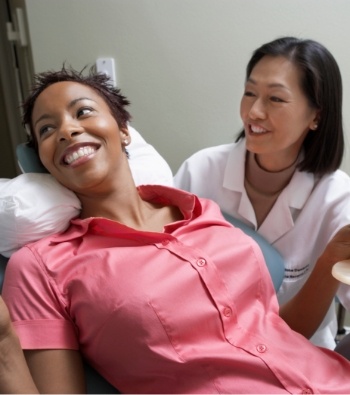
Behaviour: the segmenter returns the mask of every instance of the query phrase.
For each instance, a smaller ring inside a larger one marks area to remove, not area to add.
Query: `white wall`
[[[185,158],[199,149],[208,146],[231,142],[240,129],[239,104],[243,87],[245,66],[253,50],[264,43],[280,36],[289,35],[318,40],[330,50],[338,61],[343,76],[344,90],[344,127],[350,134],[350,46],[347,41],[350,36],[350,0],[120,0],[26,0],[30,34],[36,72],[59,68],[64,61],[78,69],[88,64],[92,65],[98,57],[115,57],[117,65],[118,85],[131,101],[132,124],[159,150],[175,171]],[[342,167],[350,174],[350,159]]]

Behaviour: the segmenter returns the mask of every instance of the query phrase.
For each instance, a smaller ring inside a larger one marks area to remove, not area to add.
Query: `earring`
[[[123,142],[125,146],[129,144],[129,143],[128,139],[124,139]]]
[[[317,130],[318,126],[318,125],[319,124],[315,123],[312,129],[315,130]]]

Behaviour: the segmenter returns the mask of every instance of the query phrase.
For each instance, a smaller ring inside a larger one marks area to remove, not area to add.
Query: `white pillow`
[[[30,242],[36,241],[46,236],[63,231],[69,226],[70,220],[79,214],[81,207],[80,201],[74,193],[63,186],[48,173],[25,173],[13,179],[0,179],[0,254],[10,257],[13,252]],[[134,128],[128,126],[131,138],[131,143],[128,147],[130,158],[129,162],[133,177],[136,185],[146,184],[173,185],[173,174],[168,164],[152,145],[148,144]]]
[[[13,252],[30,242],[39,240],[45,236],[58,232],[63,231],[67,228],[71,219],[79,215],[81,205],[79,200],[75,194],[56,181],[50,174],[38,173],[28,173],[20,175],[13,179],[0,179],[0,253],[6,257],[10,257]]]
[[[129,164],[136,185],[149,184],[155,184],[160,185],[173,186],[173,174],[168,164],[160,154],[156,150],[153,146],[147,143],[140,134],[139,132],[129,125],[128,128],[131,138],[131,142],[127,149],[129,153]]]

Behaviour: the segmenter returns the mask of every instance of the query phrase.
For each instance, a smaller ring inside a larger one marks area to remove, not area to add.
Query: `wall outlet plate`
[[[118,86],[117,85],[115,62],[114,58],[98,58],[96,61],[96,72],[105,74],[110,77],[114,87]]]

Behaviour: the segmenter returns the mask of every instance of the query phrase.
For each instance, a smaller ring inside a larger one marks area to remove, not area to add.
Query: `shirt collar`
[[[202,211],[202,206],[199,200],[195,195],[188,192],[170,187],[157,185],[142,185],[137,187],[139,194],[143,200],[164,205],[173,205],[178,207],[184,216],[183,220],[170,225],[172,229],[182,225],[201,215]],[[52,243],[59,243],[75,239],[81,237],[89,231],[100,227],[101,225],[113,223],[114,229],[123,232],[130,228],[120,223],[101,217],[91,217],[84,219],[76,218],[71,220],[69,228],[64,232],[56,235],[52,237]]]
[[[246,149],[245,140],[243,137],[241,140],[233,145],[228,157],[226,168],[225,168],[223,185],[226,189],[243,193],[244,191],[245,164],[246,156]],[[296,169],[289,183],[285,189],[288,194],[287,202],[289,207],[292,207],[298,209],[302,209],[311,193],[314,187],[316,180],[314,174],[303,171],[303,172]],[[299,161],[303,159],[303,155],[300,155]],[[293,192],[298,189],[298,194]]]
[[[229,154],[226,166],[224,172],[223,187],[229,190],[233,191],[244,192],[245,163],[246,151],[245,139],[243,138],[238,142],[233,144],[232,148]]]

